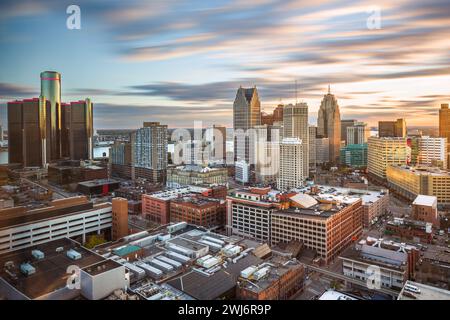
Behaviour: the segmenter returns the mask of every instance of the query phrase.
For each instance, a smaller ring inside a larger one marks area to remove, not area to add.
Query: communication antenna
[[[295,97],[296,105],[298,103],[297,88],[297,80],[295,80]]]

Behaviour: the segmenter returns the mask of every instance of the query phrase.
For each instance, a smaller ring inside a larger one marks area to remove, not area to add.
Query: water
[[[107,158],[109,155],[109,147],[94,147],[94,156],[95,158],[99,157],[103,157],[103,153],[106,153]],[[1,150],[0,153],[0,164],[7,164],[8,162],[8,151],[6,150]]]

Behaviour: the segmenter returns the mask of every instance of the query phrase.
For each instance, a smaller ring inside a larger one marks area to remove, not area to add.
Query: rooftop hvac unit
[[[207,236],[203,236],[202,239],[216,243],[222,246],[226,243],[225,242],[219,239],[213,237]]]
[[[217,250],[218,250],[222,249],[222,245],[209,241],[205,240],[201,240],[197,241],[199,242]]]
[[[161,261],[171,265],[176,268],[181,268],[182,266],[183,265],[179,262],[164,256],[161,255],[155,258]]]
[[[187,263],[192,259],[189,257],[172,251],[168,251],[164,254],[167,256],[173,259],[182,263]]]
[[[208,269],[216,265],[220,262],[220,259],[219,259],[215,257],[211,258],[205,261],[204,262],[202,265],[204,268]]]
[[[242,270],[240,274],[242,278],[248,279],[256,270],[257,272],[257,267],[255,266],[251,266],[247,268],[243,270]]]
[[[173,225],[168,226],[167,229],[168,232],[171,233],[184,229],[187,225],[187,223],[185,222],[181,222]]]
[[[131,245],[134,245],[142,247],[148,246],[156,242],[158,235],[154,235],[142,238],[141,238],[137,240],[130,242]]]
[[[66,254],[68,255],[66,256],[73,260],[77,260],[81,259],[82,255],[78,252],[72,249],[68,250]]]
[[[32,250],[32,253],[33,257],[39,260],[43,259],[45,255],[44,254],[42,251],[38,250]]]
[[[209,254],[207,255],[197,259],[196,263],[199,265],[203,265],[204,262],[209,259],[212,258],[212,255]]]
[[[63,252],[64,250],[64,248],[62,247],[57,247],[56,250],[57,253]]]
[[[252,275],[255,280],[259,280],[265,276],[269,273],[270,267],[264,267],[254,272],[253,275]]]
[[[169,234],[166,234],[162,235],[158,235],[158,239],[157,240],[162,242],[165,241],[169,240],[171,237],[171,235]]]
[[[149,261],[150,264],[167,272],[169,272],[173,271],[173,267],[170,265],[164,262],[160,261],[156,259],[153,259]]]
[[[143,269],[146,273],[149,276],[156,279],[161,277],[163,275],[163,271],[147,264],[144,263],[139,265],[139,267]]]
[[[36,270],[31,264],[27,263],[23,263],[20,265],[20,269],[23,274],[27,276],[34,274],[36,271]]]

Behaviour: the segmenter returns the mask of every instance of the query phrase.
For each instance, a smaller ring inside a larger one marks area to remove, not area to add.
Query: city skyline
[[[1,17],[3,50],[1,54],[0,106],[2,125],[6,126],[6,102],[12,100],[39,96],[38,74],[47,69],[62,73],[62,95],[67,100],[89,97],[94,103],[94,125],[95,129],[137,127],[144,121],[159,121],[172,127],[192,127],[194,120],[201,120],[207,126],[218,122],[231,128],[234,96],[237,88],[257,86],[261,101],[261,111],[271,112],[281,100],[284,104],[295,103],[295,80],[298,81],[298,99],[310,107],[309,122],[316,123],[320,102],[329,84],[339,103],[342,118],[362,120],[374,127],[378,120],[405,118],[410,126],[437,126],[440,103],[449,103],[450,96],[442,84],[450,81],[449,57],[449,5],[444,1],[432,1],[420,5],[407,0],[395,5],[384,0],[376,3],[380,12],[380,29],[368,29],[367,21],[376,12],[369,1],[320,1],[313,5],[298,1],[274,1],[266,0],[241,3],[220,1],[210,4],[195,1],[183,3],[168,1],[147,3],[136,1],[93,4],[79,0],[81,12],[81,30],[66,29],[66,8],[70,3],[63,1],[20,2],[4,1],[0,4]],[[55,39],[46,43],[45,50],[34,50],[31,57],[29,48],[38,47],[46,37]],[[178,113],[184,117],[172,117]]]

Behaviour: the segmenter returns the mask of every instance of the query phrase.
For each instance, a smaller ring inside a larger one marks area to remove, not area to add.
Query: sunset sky
[[[59,71],[62,75],[62,99],[68,101],[89,97],[94,101],[94,124],[96,128],[136,128],[144,121],[159,121],[172,127],[193,127],[193,120],[202,120],[205,125],[218,124],[231,125],[233,100],[238,86],[257,86],[264,111],[270,111],[280,102],[295,102],[294,81],[298,80],[298,97],[310,106],[310,123],[315,123],[320,102],[329,83],[340,104],[342,119],[356,118],[375,125],[378,120],[405,117],[409,125],[437,125],[437,111],[441,103],[450,103],[450,0],[411,1],[407,0],[345,1],[316,0],[312,1],[235,0],[231,1],[180,0],[122,1],[63,0],[33,1],[1,0],[0,5],[0,90],[1,122],[6,125],[6,101],[39,96],[39,73],[45,70]],[[81,7],[81,30],[66,29],[66,7],[75,3]],[[373,13],[374,5],[381,10],[381,29],[368,29],[367,20]]]

